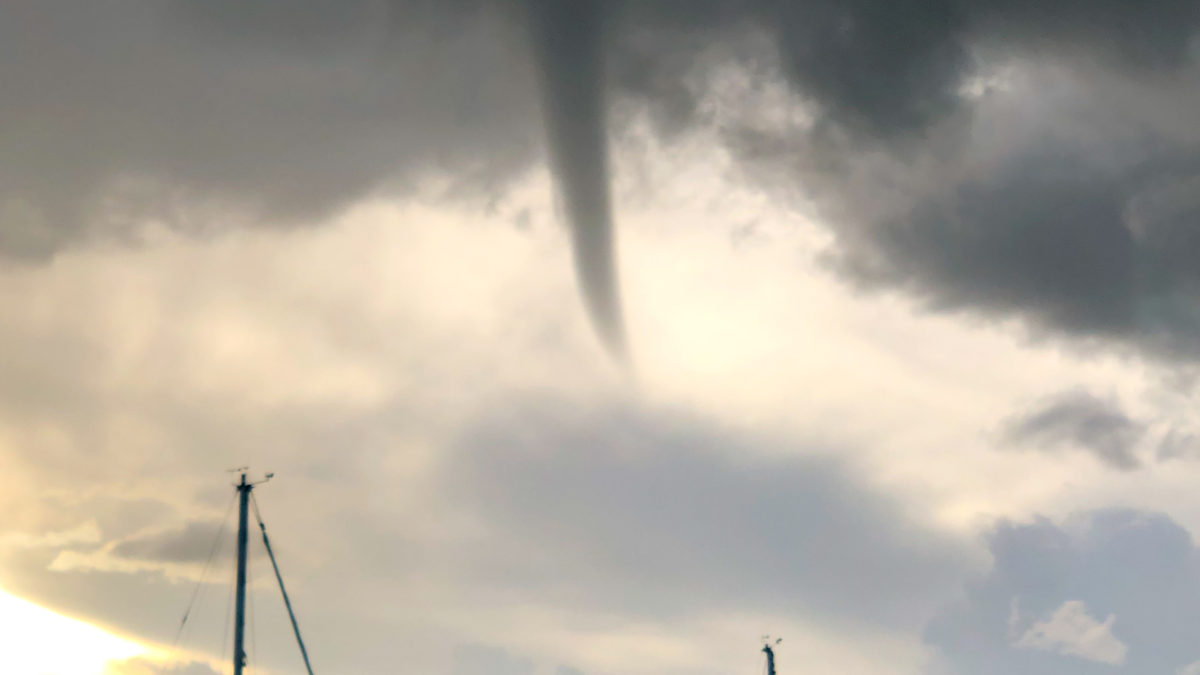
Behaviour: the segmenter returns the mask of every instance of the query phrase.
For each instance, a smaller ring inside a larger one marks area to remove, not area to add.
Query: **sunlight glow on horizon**
[[[3,652],[3,672],[9,675],[100,675],[111,674],[114,662],[153,655],[156,650],[131,640],[119,637],[79,619],[69,618],[0,590],[0,634],[6,636]]]

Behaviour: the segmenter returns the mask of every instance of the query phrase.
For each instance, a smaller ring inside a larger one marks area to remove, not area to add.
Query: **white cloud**
[[[1049,651],[1097,662],[1118,666],[1125,663],[1128,647],[1113,635],[1112,630],[1116,619],[1115,615],[1109,615],[1102,624],[1089,615],[1085,604],[1080,601],[1067,601],[1055,611],[1049,619],[1034,623],[1014,644],[1016,648]]]
[[[102,534],[96,520],[90,519],[73,528],[34,534],[23,532],[11,532],[0,535],[0,547],[30,548],[45,547],[60,547],[78,544],[92,544],[100,542],[102,538]]]

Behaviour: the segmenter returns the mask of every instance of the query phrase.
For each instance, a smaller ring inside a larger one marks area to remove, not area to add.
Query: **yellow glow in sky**
[[[110,663],[148,654],[152,650],[135,642],[115,636],[85,622],[63,616],[0,590],[0,651],[3,661],[3,672],[7,675],[102,675]]]

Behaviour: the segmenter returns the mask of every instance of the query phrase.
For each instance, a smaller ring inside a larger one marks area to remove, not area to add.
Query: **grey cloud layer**
[[[211,222],[189,223],[187,213],[198,205],[227,207],[224,216],[247,220],[242,210],[268,222],[313,220],[347,202],[423,171],[451,170],[464,187],[501,176],[529,160],[536,130],[526,122],[535,111],[533,82],[502,21],[488,20],[485,12],[464,12],[447,23],[442,11],[420,3],[258,3],[253,7],[228,3],[115,1],[99,2],[6,2],[0,21],[0,84],[6,92],[0,105],[0,153],[6,158],[0,173],[0,211],[4,222],[0,250],[11,255],[43,255],[80,236],[110,235],[129,221],[151,214],[177,226],[213,229]]]
[[[464,644],[454,649],[454,662],[452,675],[533,675],[538,672],[549,672],[543,669],[539,671],[532,660],[512,655],[505,649],[489,645],[475,644]],[[584,675],[580,670],[566,666],[560,666],[553,671],[555,675]]]
[[[618,409],[589,415],[577,415],[556,405],[540,405],[482,425],[464,439],[459,457],[448,465],[448,489],[486,516],[490,530],[503,534],[487,564],[491,573],[573,605],[583,603],[665,618],[735,609],[802,614],[827,620],[895,626],[910,624],[936,607],[968,567],[964,549],[957,543],[906,519],[897,505],[859,484],[853,474],[834,461],[792,456],[767,459],[752,446],[763,443],[686,419]]]
[[[504,649],[488,645],[466,644],[456,648],[454,652],[454,663],[452,675],[533,675],[535,668],[532,660],[511,655]]]
[[[111,551],[115,556],[143,560],[180,563],[204,563],[215,550],[214,543],[220,530],[220,523],[205,521],[192,521],[179,529],[131,538],[120,542]],[[225,546],[224,557],[229,557],[231,550]]]

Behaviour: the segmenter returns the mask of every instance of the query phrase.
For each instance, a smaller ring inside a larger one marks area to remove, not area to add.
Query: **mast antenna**
[[[774,647],[779,645],[782,641],[782,638],[777,638],[772,643],[770,636],[763,636],[764,645],[762,651],[766,654],[767,662],[767,671],[768,675],[776,675],[775,664],[775,658]]]

